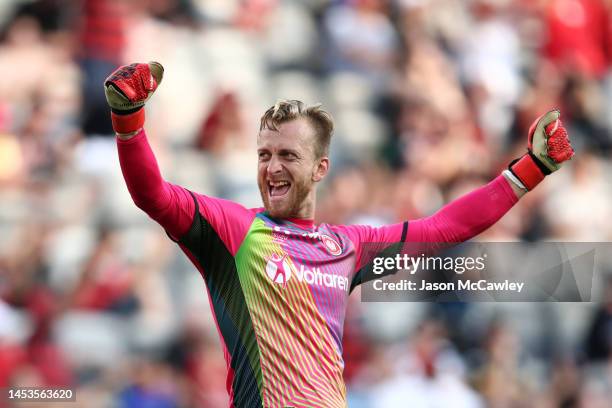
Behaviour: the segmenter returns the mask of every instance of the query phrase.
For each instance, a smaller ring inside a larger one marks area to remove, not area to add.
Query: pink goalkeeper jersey
[[[314,225],[312,221],[270,218],[263,209],[247,209],[236,203],[197,194],[163,180],[143,131],[128,141],[118,141],[120,163],[129,190],[135,203],[161,225],[176,242],[199,270],[205,282],[223,346],[228,369],[227,386],[232,407],[346,407],[346,392],[343,380],[342,337],[344,317],[350,290],[361,282],[360,269],[370,261],[362,250],[362,243],[431,242],[459,242],[469,239],[490,226],[512,207],[518,199],[502,175],[485,186],[451,203],[431,217],[377,228],[360,225]]]

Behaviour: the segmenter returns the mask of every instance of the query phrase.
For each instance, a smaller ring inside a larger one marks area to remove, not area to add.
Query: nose
[[[268,164],[267,171],[267,172],[269,176],[277,174],[281,172],[282,170],[282,166],[281,162],[277,156],[273,154]]]

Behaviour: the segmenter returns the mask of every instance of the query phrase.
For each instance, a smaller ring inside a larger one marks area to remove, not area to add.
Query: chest
[[[239,252],[239,258],[250,261],[241,265],[250,270],[249,274],[252,279],[264,280],[268,284],[285,286],[290,282],[309,286],[311,290],[316,292],[337,291],[341,293],[348,293],[355,266],[355,250],[350,240],[328,229],[305,230],[289,226],[283,226],[265,223],[260,221],[254,224],[245,238]]]

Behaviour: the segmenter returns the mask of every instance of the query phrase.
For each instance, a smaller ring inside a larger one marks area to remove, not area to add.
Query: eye
[[[284,158],[289,161],[293,161],[298,159],[298,157],[295,153],[291,152],[287,152],[283,154],[283,156]]]
[[[271,155],[267,152],[260,152],[259,151],[258,156],[259,161],[264,161],[269,160],[270,156]]]

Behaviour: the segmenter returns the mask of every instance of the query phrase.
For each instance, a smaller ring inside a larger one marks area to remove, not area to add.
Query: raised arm
[[[344,233],[355,243],[357,260],[356,265],[357,270],[370,262],[371,258],[392,244],[403,242],[412,243],[417,245],[409,245],[410,250],[420,250],[427,251],[432,250],[444,243],[458,243],[468,240],[489,228],[511,209],[518,200],[517,193],[512,190],[511,183],[501,174],[489,183],[447,204],[437,212],[431,216],[376,228],[363,225],[354,225],[338,228]],[[434,248],[428,244],[434,244]],[[367,250],[364,245],[368,245]]]
[[[406,241],[413,242],[454,243],[462,242],[470,239],[487,229],[500,219],[503,215],[507,213],[518,200],[517,194],[513,191],[511,185],[501,174],[491,182],[449,203],[433,215],[425,218],[409,221]]]
[[[111,108],[112,123],[116,133],[119,158],[122,171],[126,184],[135,204],[163,227],[173,239],[178,241],[195,225],[199,225],[203,222],[210,226],[216,237],[220,238],[233,255],[236,252],[254,217],[254,212],[232,202],[191,192],[182,187],[167,182],[162,178],[158,165],[143,128],[145,117],[144,104],[151,96],[163,78],[163,68],[160,63],[152,62],[147,64],[133,64],[120,67],[109,76],[104,84],[107,100]],[[196,223],[194,217],[198,217],[200,224]]]
[[[111,109],[112,123],[117,135],[117,143],[119,159],[123,175],[130,193],[135,204],[152,218],[162,225],[171,236],[177,238],[186,232],[192,223],[195,209],[194,199],[188,191],[181,187],[168,183],[162,178],[158,165],[143,128],[145,116],[144,104],[152,95],[163,78],[163,68],[160,63],[153,62],[148,64],[133,64],[120,67],[109,76],[105,82],[105,93]]]
[[[527,152],[520,158],[512,162],[507,170],[488,184],[473,191],[446,205],[432,216],[377,228],[366,226],[349,226],[339,228],[355,243],[357,255],[357,270],[369,263],[372,255],[386,247],[386,244],[403,242],[424,243],[423,250],[435,249],[439,244],[463,242],[472,238],[490,227],[509,211],[522,195],[531,190],[543,180],[545,176],[559,169],[562,163],[570,159],[574,153],[569,141],[566,130],[559,119],[560,114],[558,110],[551,110],[537,119],[532,125],[529,131]],[[362,250],[362,243],[374,243],[375,250],[371,250],[365,255]],[[428,243],[434,244],[433,249]]]
[[[444,207],[433,216],[411,222],[407,239],[416,242],[463,242],[477,235],[491,226],[505,214],[517,201],[522,195],[531,190],[543,180],[545,176],[559,169],[562,162],[569,160],[574,153],[569,141],[567,133],[560,120],[560,112],[556,109],[548,112],[536,119],[530,128],[528,135],[528,150],[522,157],[512,162],[507,170],[490,183],[452,202]]]
[[[162,177],[155,157],[146,137],[145,131],[142,129],[133,136],[128,139],[117,138],[117,144],[119,159],[123,176],[130,194],[135,204],[161,225],[173,238],[178,239],[188,230],[192,223],[195,210],[194,200],[190,192],[179,186],[166,182]]]

